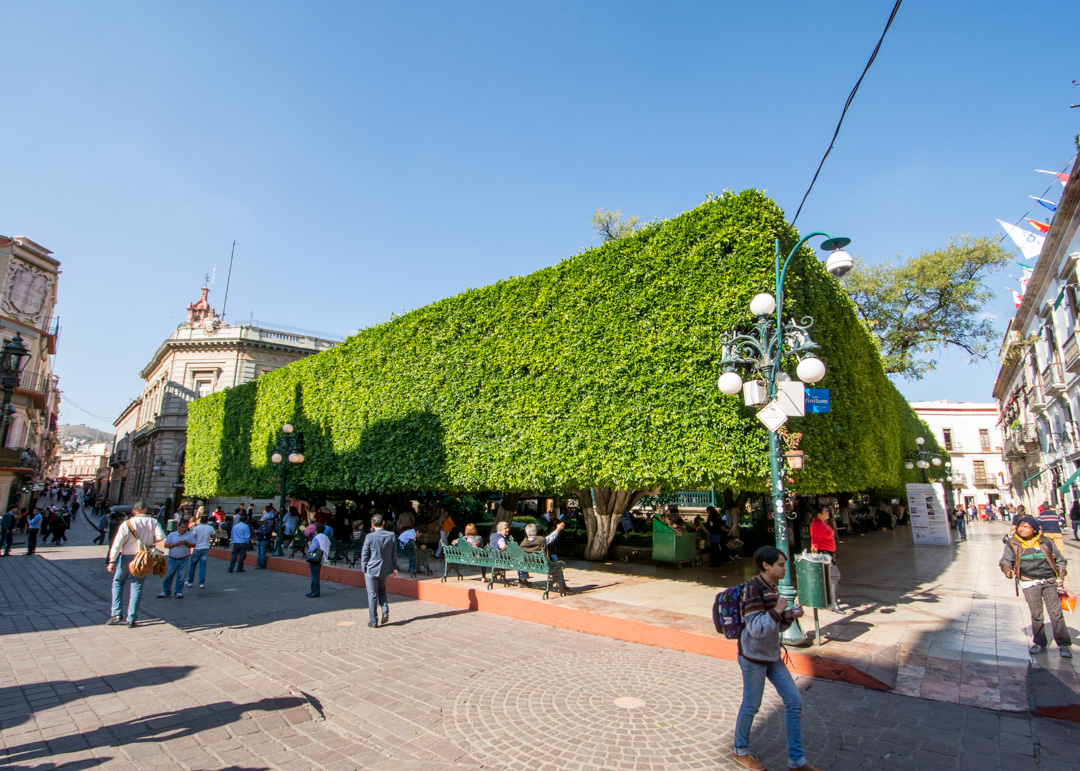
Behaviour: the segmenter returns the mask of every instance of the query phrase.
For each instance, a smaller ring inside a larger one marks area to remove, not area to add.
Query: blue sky
[[[64,328],[55,365],[67,399],[61,420],[111,429],[111,418],[142,389],[138,373],[198,296],[204,273],[218,269],[212,303],[220,310],[231,243],[238,242],[226,315],[345,334],[459,291],[544,267],[598,243],[588,221],[598,206],[650,220],[672,217],[722,190],[765,189],[792,217],[833,132],[840,110],[885,24],[892,2],[318,2],[0,2],[0,23],[6,31],[2,83],[0,235],[25,235],[51,249],[62,262],[59,310]],[[997,234],[995,217],[1015,222],[1052,180],[1034,169],[1062,169],[1074,155],[1080,115],[1074,35],[1080,15],[1076,2],[1015,3],[906,0],[848,115],[840,137],[796,226],[851,236],[851,251],[871,262],[940,247],[952,233]],[[897,383],[908,398],[989,401],[997,363],[974,365],[948,354],[937,371],[918,383]],[[1003,329],[1013,309],[1004,273],[992,282],[999,296],[991,309]]]

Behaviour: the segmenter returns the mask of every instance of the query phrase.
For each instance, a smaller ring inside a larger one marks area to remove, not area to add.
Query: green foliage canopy
[[[268,460],[282,424],[292,422],[304,442],[305,463],[289,469],[290,490],[332,494],[424,491],[553,490],[592,486],[628,489],[708,487],[764,491],[768,486],[767,433],[741,399],[723,396],[716,386],[722,334],[750,324],[749,300],[760,291],[772,291],[774,238],[787,251],[798,239],[779,208],[759,191],[722,194],[671,220],[658,222],[542,270],[448,298],[349,337],[340,346],[190,404],[186,486],[195,495],[268,495],[274,492],[279,470]],[[860,324],[851,301],[809,248],[801,249],[788,272],[786,304],[794,317],[814,316],[813,332],[829,370],[822,387],[832,388],[833,413],[792,420],[809,462],[791,487],[808,493],[876,488],[895,491],[916,477],[903,469],[903,452],[916,434],[931,435],[885,376],[874,344]]]

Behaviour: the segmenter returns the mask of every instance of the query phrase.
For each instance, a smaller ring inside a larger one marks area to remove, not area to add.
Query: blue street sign
[[[805,409],[806,413],[830,413],[830,393],[829,389],[806,389],[805,394]]]

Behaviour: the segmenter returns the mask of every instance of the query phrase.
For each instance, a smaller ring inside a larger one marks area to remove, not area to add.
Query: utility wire
[[[72,406],[90,416],[100,420],[112,421],[114,417],[100,415],[90,411],[82,407],[73,401],[67,393],[67,392],[62,391],[60,392],[63,397],[62,403],[70,404]]]
[[[820,173],[825,162],[832,150],[847,112],[862,82],[871,66],[875,60],[883,41],[901,6],[902,0],[896,0],[895,4],[885,27],[863,71],[848,97],[829,145],[822,158],[810,184],[791,222],[794,225]]]

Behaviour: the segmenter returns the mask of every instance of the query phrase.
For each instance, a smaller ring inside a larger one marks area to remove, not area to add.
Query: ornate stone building
[[[183,496],[187,414],[187,404],[194,399],[244,383],[301,358],[329,349],[339,341],[324,335],[254,322],[246,325],[225,325],[208,303],[208,289],[204,288],[200,299],[188,307],[187,319],[159,347],[140,374],[146,383],[141,396],[131,402],[114,423],[116,434],[111,461],[110,503],[130,503],[138,498],[174,510]]]
[[[0,505],[6,505],[13,496],[43,479],[43,474],[57,445],[56,431],[60,397],[56,379],[51,372],[51,356],[56,353],[59,334],[59,321],[54,316],[60,263],[52,255],[51,251],[22,236],[8,237],[0,236],[0,327],[1,343],[6,343],[18,334],[29,354],[23,362],[19,383],[12,394],[10,420],[0,440]],[[23,503],[30,499],[26,494]]]

